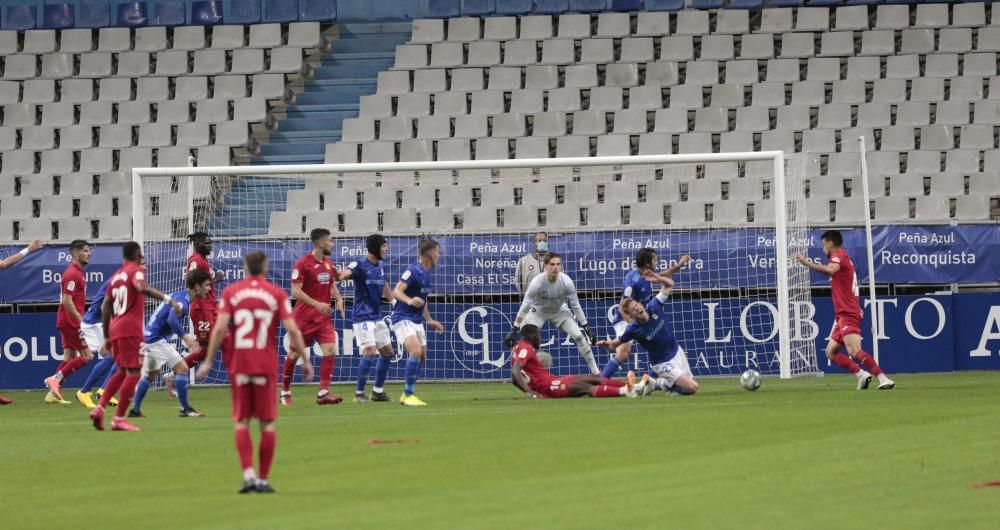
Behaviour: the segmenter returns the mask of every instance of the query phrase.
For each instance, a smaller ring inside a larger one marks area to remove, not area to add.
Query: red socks
[[[620,395],[619,387],[608,385],[600,385],[593,388],[591,392],[591,395],[596,398],[609,397],[619,397]]]
[[[276,445],[276,432],[268,430],[262,432],[259,449],[259,471],[258,476],[260,480],[268,480],[269,473],[274,456]]]
[[[119,369],[111,378],[108,382],[104,392],[101,397],[100,404],[100,408],[105,408],[121,387],[125,377],[124,369]]]
[[[322,357],[320,367],[320,376],[319,391],[328,391],[330,386],[331,381],[335,366],[335,356]]]
[[[205,348],[201,348],[201,349],[194,353],[187,355],[184,359],[188,367],[191,367],[195,365],[204,361],[207,355]]]
[[[290,391],[290,387],[295,370],[295,360],[291,356],[287,356],[283,364],[282,377],[282,391],[286,392]]]
[[[623,380],[610,379],[606,379],[602,381],[603,386],[604,385],[616,388],[621,388],[627,386],[627,381]]]
[[[235,430],[235,443],[241,466],[241,471],[253,467],[253,446],[251,437],[248,428],[244,426],[238,426]]]
[[[846,355],[842,353],[838,353],[832,358],[833,362],[845,370],[849,371],[851,373],[855,374],[859,372],[860,368],[851,358]]]
[[[874,359],[868,353],[863,350],[861,350],[854,356],[857,361],[861,363],[864,368],[874,376],[879,376],[882,372],[882,371]]]
[[[140,379],[140,375],[126,375],[123,380],[118,405],[116,412],[116,417],[121,418],[125,418],[127,414],[131,399],[134,395],[136,388],[136,386]]]
[[[87,363],[87,360],[81,356],[77,356],[71,360],[61,364],[58,371],[62,374],[64,378],[69,376]]]

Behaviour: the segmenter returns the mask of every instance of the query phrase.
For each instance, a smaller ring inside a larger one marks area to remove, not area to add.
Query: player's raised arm
[[[812,270],[826,275],[831,276],[840,270],[841,267],[839,263],[833,262],[826,264],[815,263],[811,261],[800,252],[796,252],[795,256],[795,260],[801,264]]]
[[[681,270],[690,262],[692,258],[688,255],[682,255],[677,264],[670,268],[665,271],[659,276],[671,277],[675,274]]]
[[[44,245],[41,240],[33,240],[27,247],[18,252],[7,257],[0,261],[0,269],[6,269],[12,267],[30,253],[42,248]]]

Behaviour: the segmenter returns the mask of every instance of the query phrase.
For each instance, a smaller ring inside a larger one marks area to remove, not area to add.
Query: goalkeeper
[[[592,344],[596,344],[596,335],[590,329],[579,301],[574,283],[569,276],[561,272],[562,262],[559,254],[550,251],[544,258],[544,273],[534,278],[527,289],[515,321],[514,327],[507,335],[504,342],[509,348],[514,345],[522,324],[532,324],[540,329],[546,321],[551,323],[571,337],[588,366],[592,375],[600,375],[592,349]]]

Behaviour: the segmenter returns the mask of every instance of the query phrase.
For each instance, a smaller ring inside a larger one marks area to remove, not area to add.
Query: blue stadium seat
[[[468,16],[481,16],[490,15],[494,13],[496,9],[495,0],[462,0],[461,7],[462,14]]]
[[[829,7],[841,5],[845,2],[842,0],[807,0],[806,5],[810,7]]]
[[[750,10],[759,9],[763,7],[763,0],[730,0],[728,7],[730,9],[741,9]]]
[[[883,3],[882,0],[849,0],[844,4],[849,5],[873,5]]]
[[[504,15],[526,14],[532,12],[533,4],[532,0],[497,0],[496,10],[497,14]]]
[[[805,5],[805,0],[769,0],[768,5],[770,7],[797,7]]]
[[[263,22],[279,23],[293,22],[298,20],[298,0],[264,0]]]
[[[299,21],[331,21],[337,19],[337,9],[336,0],[300,0],[300,8]]]
[[[186,6],[185,2],[181,0],[175,1],[162,1],[162,0],[153,4],[153,15],[149,23],[156,26],[174,26],[183,25],[187,23],[185,10]]]
[[[121,27],[137,27],[144,26],[148,23],[147,7],[145,2],[132,2],[117,4],[117,12],[115,21],[115,25]]]
[[[570,10],[580,12],[595,12],[607,10],[608,6],[607,0],[570,0]]]
[[[720,9],[723,7],[725,0],[689,0],[687,7],[694,9]]]
[[[110,12],[110,4],[103,2],[81,2],[78,6],[78,11],[76,14],[76,28],[96,28],[107,27],[111,25]]]
[[[534,12],[540,14],[557,14],[566,12],[568,9],[568,0],[535,0]]]
[[[461,14],[460,0],[428,0],[428,18],[441,18],[456,17]]]
[[[260,22],[261,18],[260,2],[257,0],[230,0],[229,4],[223,12],[223,19],[225,24],[255,24]]]
[[[676,11],[684,9],[684,0],[646,0],[646,11]]]
[[[611,0],[611,10],[616,11],[635,11],[643,9],[643,0]]]
[[[63,29],[75,27],[75,12],[73,4],[62,3],[60,4],[48,4],[43,6],[43,17],[41,27],[45,29]]]
[[[4,10],[2,24],[0,24],[0,28],[7,30],[17,30],[21,31],[36,28],[36,11],[35,6],[19,5],[10,5]]]
[[[192,2],[191,7],[191,24],[196,25],[212,25],[221,24],[223,20],[223,2],[219,0],[205,0]]]

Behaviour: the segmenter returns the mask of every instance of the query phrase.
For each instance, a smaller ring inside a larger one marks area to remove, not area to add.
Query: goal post
[[[183,288],[184,262],[191,251],[185,237],[193,230],[208,231],[216,242],[211,262],[232,281],[241,277],[242,257],[250,250],[264,250],[271,259],[270,279],[288,290],[291,265],[309,250],[308,230],[320,226],[331,230],[336,244],[331,258],[338,268],[365,258],[364,236],[380,231],[389,238],[391,250],[384,267],[390,290],[415,257],[418,240],[430,236],[442,244],[442,256],[433,278],[430,312],[446,326],[443,334],[428,331],[429,355],[423,378],[434,380],[507,380],[507,348],[501,343],[521,304],[515,269],[519,259],[531,253],[535,232],[548,232],[550,250],[563,255],[563,271],[575,281],[589,325],[601,337],[615,337],[613,322],[625,275],[634,265],[636,251],[648,245],[656,249],[664,272],[688,254],[693,263],[676,274],[677,284],[670,303],[674,330],[696,376],[739,374],[746,366],[780,378],[819,374],[808,270],[791,260],[796,252],[806,252],[811,244],[804,189],[809,165],[803,156],[786,157],[781,151],[761,152],[456,161],[213,167],[133,168],[133,213],[133,238],[144,244],[151,285],[170,292]],[[551,353],[556,374],[587,373],[579,345],[548,323],[543,330],[543,349]],[[359,353],[354,343],[349,310],[354,288],[349,281],[338,284],[349,305],[346,319],[336,315],[335,326],[339,334],[337,382],[352,381]],[[636,345],[628,367],[645,370],[644,352]],[[610,353],[593,348],[598,366],[603,366]],[[225,373],[217,366],[209,382],[223,383]]]

